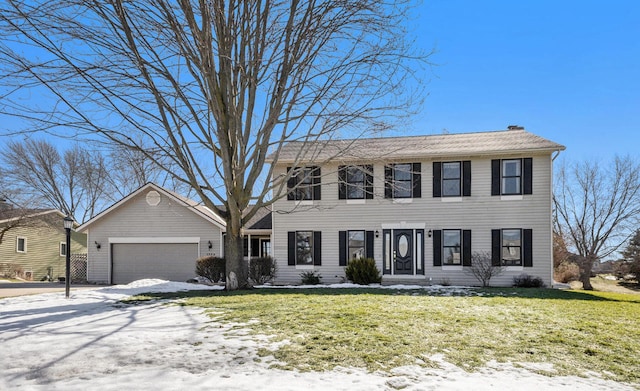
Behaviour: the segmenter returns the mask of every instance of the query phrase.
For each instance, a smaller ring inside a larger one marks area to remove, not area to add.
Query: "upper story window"
[[[503,160],[502,163],[501,173],[502,171],[501,179],[502,181],[501,186],[502,190],[502,194],[521,194],[521,180],[522,175],[521,164],[523,162],[519,159],[515,159],[511,160]]]
[[[433,162],[433,197],[458,197],[471,195],[471,161],[455,161],[451,162]]]
[[[66,242],[60,242],[59,249],[60,256],[66,256],[67,252]]]
[[[373,165],[355,165],[353,166],[339,166],[339,199],[373,199]]]
[[[532,158],[523,158],[521,159],[514,159],[492,160],[491,166],[492,172],[492,195],[513,195],[532,194]]]
[[[312,167],[294,168],[288,166],[287,171],[295,170],[289,179],[287,183],[288,194],[287,197],[288,200],[321,200],[320,181],[321,174],[320,167]]]
[[[400,163],[398,164],[392,164],[385,167],[385,198],[421,198],[421,163]]]
[[[27,251],[27,238],[25,237],[17,237],[16,242],[16,252],[21,253],[26,253]]]

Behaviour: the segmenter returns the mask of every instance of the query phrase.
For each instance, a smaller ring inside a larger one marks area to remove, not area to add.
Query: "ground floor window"
[[[321,265],[321,231],[290,231],[288,234],[288,265],[303,266],[308,266]]]
[[[461,265],[461,245],[462,239],[461,234],[461,230],[443,230],[442,236],[443,238],[443,265]]]
[[[497,266],[509,266],[532,267],[533,259],[533,234],[531,229],[509,228],[504,229],[496,229],[492,230],[492,265]]]

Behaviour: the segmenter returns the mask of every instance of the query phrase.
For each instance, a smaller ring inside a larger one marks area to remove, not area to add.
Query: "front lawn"
[[[427,290],[356,289],[261,289],[245,292],[201,292],[185,299],[184,304],[211,308],[212,315],[223,321],[249,323],[255,333],[271,335],[274,341],[290,341],[274,351],[261,350],[260,355],[273,355],[283,363],[282,367],[303,370],[327,370],[339,366],[353,366],[376,370],[386,370],[405,364],[438,365],[428,358],[440,352],[447,361],[471,371],[492,360],[520,365],[528,363],[550,363],[554,366],[538,365],[538,373],[585,376],[594,372],[605,378],[638,384],[639,380],[640,356],[640,296],[614,293],[565,291],[546,289],[503,289],[469,290],[469,295],[452,296],[434,295]]]

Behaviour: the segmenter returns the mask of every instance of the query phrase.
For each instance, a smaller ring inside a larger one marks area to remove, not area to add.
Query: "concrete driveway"
[[[65,283],[41,282],[0,282],[0,298],[37,294],[55,292],[65,292]],[[71,291],[82,289],[99,288],[99,285],[75,284],[71,283]]]

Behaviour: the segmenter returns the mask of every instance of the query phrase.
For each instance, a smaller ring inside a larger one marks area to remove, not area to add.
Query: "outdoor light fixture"
[[[210,241],[208,241],[208,248],[211,249],[212,249],[212,242]]]
[[[96,248],[97,249],[99,250],[101,248],[101,244],[96,241],[94,241]]]
[[[375,237],[378,238],[379,238],[380,232],[379,234],[379,230],[376,230],[375,233]]]
[[[70,241],[71,230],[73,226],[74,221],[68,214],[64,219],[64,226],[66,233],[66,261],[65,284],[65,297],[68,298],[70,297],[70,255],[71,239]]]
[[[428,237],[432,237],[432,230],[429,230],[428,233]]]

